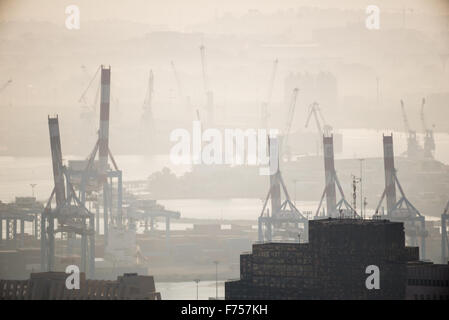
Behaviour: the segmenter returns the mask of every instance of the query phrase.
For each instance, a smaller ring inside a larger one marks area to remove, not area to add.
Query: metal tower
[[[78,186],[81,202],[85,204],[87,193],[93,189],[97,191],[102,189],[103,197],[103,216],[104,244],[107,245],[109,234],[109,226],[111,222],[120,227],[123,223],[122,208],[122,172],[118,167],[109,147],[109,129],[110,107],[110,90],[111,68],[106,68],[101,65],[101,86],[100,109],[100,117],[98,139],[93,150],[86,161],[82,163],[82,170],[77,170],[72,168],[69,171],[69,178],[79,182]],[[116,184],[117,201],[115,205],[112,200],[113,196],[113,185]],[[98,161],[94,160],[98,152]],[[110,167],[109,160],[111,160],[113,168]]]
[[[279,166],[279,152],[278,139],[270,136],[269,140],[270,166],[273,159],[273,153],[277,155],[275,161],[277,161],[277,171],[270,176],[270,188],[266,197],[260,217],[258,219],[258,238],[259,242],[272,242],[274,235],[278,234],[283,240],[298,242],[298,236],[307,241],[308,237],[308,220],[296,207],[291,200],[280,171]],[[285,201],[281,202],[281,186],[284,193]],[[271,215],[267,206],[270,199],[271,201]],[[299,226],[301,223],[302,227]]]
[[[342,188],[335,170],[334,161],[333,135],[327,136],[323,135],[324,164],[325,174],[325,187],[319,203],[319,205],[315,214],[315,219],[325,217],[334,218],[349,214],[352,217],[357,217],[359,216],[346,199]],[[320,212],[324,197],[326,197],[326,203],[327,211],[323,213]],[[341,198],[337,204],[336,202],[336,190],[335,185],[337,185]]]
[[[417,246],[417,238],[420,237],[421,241],[420,250],[422,259],[425,259],[425,238],[427,235],[425,228],[425,218],[411,203],[407,198],[397,176],[397,172],[395,168],[394,161],[393,136],[383,136],[384,161],[385,179],[385,187],[375,212],[375,216],[377,217],[381,216],[392,221],[404,222],[405,234],[411,238],[411,244]],[[379,210],[384,198],[386,198],[387,206],[387,215],[382,212],[379,216]],[[396,200],[396,184],[402,197],[397,202]]]
[[[84,205],[77,196],[70,181],[66,168],[62,162],[62,155],[58,117],[48,117],[49,132],[53,166],[54,188],[41,216],[41,270],[51,271],[55,271],[55,235],[58,233],[77,234],[81,236],[81,272],[89,271],[89,275],[93,275],[94,270],[95,248],[95,232],[93,228],[94,216]],[[56,207],[52,210],[52,202],[54,199],[56,203]],[[90,244],[89,249],[87,241],[88,236]],[[87,261],[89,258],[89,268],[87,268]],[[55,230],[55,220],[58,224]],[[85,223],[89,220],[89,226]]]

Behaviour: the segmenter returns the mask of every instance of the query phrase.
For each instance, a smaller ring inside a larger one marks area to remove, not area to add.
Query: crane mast
[[[154,76],[152,70],[150,70],[148,84],[146,95],[143,106],[144,111],[143,116],[144,121],[150,125],[151,127],[152,125],[152,102],[154,87]]]
[[[283,144],[286,148],[288,154],[288,137],[290,133],[293,120],[295,111],[297,98],[299,90],[298,88],[294,88],[292,92],[292,96],[291,99],[287,116],[286,126],[283,133],[284,135],[284,140]]]
[[[426,122],[424,109],[425,105],[425,98],[422,98],[420,116],[425,136],[424,137],[424,156],[428,158],[432,158],[433,157],[433,153],[435,150],[435,145],[433,129],[429,129]]]
[[[209,82],[207,76],[207,67],[206,63],[205,46],[201,44],[200,48],[202,71],[203,81],[206,98],[207,121],[208,126],[212,126],[214,122],[214,96],[212,90],[210,90],[209,86]]]
[[[176,81],[178,93],[179,97],[182,98],[183,96],[181,84],[177,71],[175,65],[173,61],[171,61],[171,67]]]

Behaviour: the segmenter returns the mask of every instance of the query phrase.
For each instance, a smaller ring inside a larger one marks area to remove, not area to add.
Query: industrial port
[[[99,12],[95,5],[56,7],[62,14],[76,16],[60,27],[53,13],[43,14],[39,23],[25,18],[24,8],[39,10],[31,2],[20,7],[9,1],[0,4],[0,58],[0,294],[0,300],[164,300],[168,299],[253,300],[449,300],[449,133],[447,104],[449,97],[447,62],[449,58],[449,6],[436,1],[411,5],[409,26],[406,22],[407,11],[386,10],[385,28],[374,31],[364,26],[365,8],[347,1],[341,10],[326,1],[318,8],[306,1],[292,9],[261,5],[265,10],[246,9],[242,15],[236,8],[216,7],[215,18],[188,18],[164,20],[155,14],[151,23],[135,11],[129,19]],[[100,14],[100,20],[90,18],[77,27],[76,12]],[[367,53],[372,41],[377,41],[385,62]],[[330,40],[338,32],[348,36],[348,45]],[[366,39],[357,40],[351,28],[360,28]],[[264,19],[274,23],[272,32],[262,27]],[[299,26],[310,28],[311,34],[293,31]],[[425,18],[428,25],[420,25],[413,15]],[[400,36],[403,48],[391,47]],[[123,10],[119,2],[111,1],[113,9]],[[402,17],[402,24],[394,25],[395,17]],[[419,73],[423,82],[410,78]],[[36,41],[42,37],[49,46]],[[383,40],[371,35],[380,32]],[[35,56],[24,51],[35,49]]]

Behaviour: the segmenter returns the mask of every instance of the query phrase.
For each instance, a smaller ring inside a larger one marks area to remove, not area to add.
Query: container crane
[[[420,115],[424,133],[425,133],[424,142],[424,156],[427,158],[433,158],[433,154],[435,150],[435,145],[433,129],[429,129],[426,122],[424,110],[425,104],[425,98],[423,98],[422,101]]]

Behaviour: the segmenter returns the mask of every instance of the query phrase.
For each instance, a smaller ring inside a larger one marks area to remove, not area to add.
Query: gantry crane
[[[425,98],[423,98],[422,101],[420,113],[421,123],[422,121],[423,130],[425,134],[424,141],[424,156],[427,158],[433,158],[433,154],[435,150],[435,145],[433,129],[429,129],[426,122],[424,110],[425,104]]]

